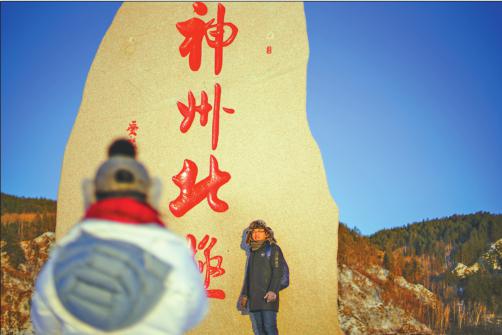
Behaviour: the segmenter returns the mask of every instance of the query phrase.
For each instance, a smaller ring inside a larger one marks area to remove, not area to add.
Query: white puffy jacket
[[[203,318],[207,310],[207,299],[200,274],[185,240],[162,227],[153,224],[141,225],[127,224],[95,219],[87,219],[76,226],[57,244],[37,278],[35,291],[32,300],[31,317],[36,334],[120,334],[127,335],[182,334],[199,323]],[[102,274],[87,269],[94,262],[113,275],[120,272],[127,272],[116,276],[118,280],[103,279]],[[123,302],[112,310],[107,306],[100,315],[100,305],[91,305],[95,299],[99,304]],[[112,319],[107,325],[106,312],[116,315],[125,320],[116,322],[111,327]],[[92,321],[96,316],[104,318],[101,323]],[[96,259],[94,250],[103,250]],[[87,279],[97,284],[88,287]],[[84,309],[90,300],[90,310]],[[146,286],[144,297],[140,291]],[[108,263],[108,257],[116,258]],[[144,267],[149,270],[137,272]],[[130,313],[125,319],[123,313]],[[133,257],[128,254],[133,249]],[[128,270],[130,264],[134,270]]]

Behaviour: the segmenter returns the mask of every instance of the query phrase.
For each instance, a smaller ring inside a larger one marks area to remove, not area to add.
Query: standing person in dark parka
[[[263,220],[255,220],[250,225],[246,234],[246,243],[249,248],[249,254],[243,287],[240,299],[240,306],[244,309],[248,305],[255,334],[256,335],[274,335],[278,334],[277,323],[277,313],[279,309],[279,291],[281,288],[281,279],[283,270],[281,262],[284,260],[281,250],[277,244],[272,230]]]

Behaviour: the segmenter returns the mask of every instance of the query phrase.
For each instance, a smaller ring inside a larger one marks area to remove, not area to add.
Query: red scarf
[[[100,219],[114,221],[129,224],[143,224],[154,223],[164,227],[165,225],[160,218],[159,213],[154,208],[149,205],[130,198],[109,198],[111,199],[100,200],[90,206],[87,210],[85,215],[85,219]]]

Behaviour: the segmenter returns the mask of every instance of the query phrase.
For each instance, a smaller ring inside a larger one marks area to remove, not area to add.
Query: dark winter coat
[[[279,308],[279,296],[280,284],[282,273],[282,267],[280,263],[282,259],[282,252],[277,244],[267,241],[258,249],[250,252],[247,262],[247,266],[242,294],[248,297],[249,309],[251,312],[263,310],[272,310],[277,312]],[[267,303],[264,297],[269,290],[277,294],[277,298],[274,302]],[[271,252],[268,258],[266,254],[266,244],[270,244]]]

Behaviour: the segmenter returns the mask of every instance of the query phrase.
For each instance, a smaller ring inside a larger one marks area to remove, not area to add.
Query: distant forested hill
[[[395,250],[399,248],[403,248],[405,256],[418,256],[427,255],[442,259],[452,264],[444,264],[445,266],[460,262],[470,264],[474,262],[485,252],[487,247],[502,237],[502,214],[491,214],[484,211],[468,215],[455,215],[443,218],[424,221],[397,228],[382,230],[369,237],[370,241],[383,250]]]
[[[1,250],[6,252],[9,256],[9,261],[12,266],[16,267],[25,262],[25,258],[20,246],[20,242],[31,240],[44,233],[49,232],[54,232],[56,224],[56,201],[40,198],[40,199],[19,197],[1,193],[1,232],[0,237],[2,249]]]
[[[1,193],[1,214],[14,213],[18,214],[25,213],[56,213],[56,201],[42,198],[31,198],[19,197]]]
[[[494,246],[499,246],[502,238],[502,215],[482,212],[469,215],[455,215],[443,218],[424,221],[397,228],[382,230],[369,237],[370,241],[384,251],[384,267],[397,274],[401,274],[410,281],[422,284],[439,296],[451,311],[455,311],[453,318],[454,332],[465,326],[478,326],[480,315],[494,313],[496,327],[502,328],[502,271],[499,266],[489,266],[481,259],[490,248],[496,264],[502,264],[502,253]],[[461,277],[453,274],[452,270],[457,267],[460,262],[475,269],[471,275]]]
[[[382,265],[383,252],[374,245],[371,242],[368,237],[364,236],[356,229],[351,229],[346,225],[340,221],[338,235],[338,263],[345,264],[353,269],[360,270],[366,269],[372,265]]]

